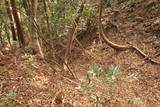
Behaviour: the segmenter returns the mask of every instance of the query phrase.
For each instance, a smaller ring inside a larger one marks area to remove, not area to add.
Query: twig
[[[65,62],[59,55],[55,54],[57,58],[58,57],[66,67],[71,74],[76,80],[77,78],[77,77],[75,73],[71,70],[67,63],[65,63]],[[64,69],[64,68],[63,67],[63,69]]]
[[[62,76],[63,78],[77,85],[80,84],[78,82],[74,81],[71,79],[64,76]]]

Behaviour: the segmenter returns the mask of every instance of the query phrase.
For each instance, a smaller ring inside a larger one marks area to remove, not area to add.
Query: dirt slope
[[[12,90],[17,96],[12,98],[12,102],[18,102],[15,107],[93,107],[93,102],[91,98],[83,92],[78,89],[76,89],[78,82],[69,76],[68,77],[68,72],[63,72],[59,66],[56,70],[56,64],[47,63],[43,60],[39,59],[37,55],[33,55],[25,54],[22,50],[18,49],[13,51],[7,52],[2,56],[0,56],[0,102],[4,101],[7,97],[7,91]],[[118,85],[119,89],[117,93],[118,93],[120,97],[120,101],[115,102],[109,101],[102,105],[105,107],[160,107],[160,66],[152,64],[144,59],[142,56],[135,51],[125,51],[117,52],[102,42],[99,38],[95,29],[90,33],[88,33],[81,38],[80,43],[82,44],[83,48],[79,46],[73,49],[72,54],[70,57],[69,66],[75,73],[79,79],[80,79],[86,69],[91,65],[95,64],[101,66],[102,68],[106,68],[112,65],[118,66],[125,74],[124,75],[133,74],[139,79],[130,83],[123,83]],[[114,11],[110,9],[105,9],[104,14],[110,16],[105,18],[106,35],[108,36],[110,40],[118,44],[125,44],[129,42],[140,48],[144,52],[158,61],[160,61],[160,9],[155,6],[158,6],[148,0],[139,4],[133,8],[132,12],[127,12],[123,5],[128,3],[121,0],[122,1],[119,6],[123,6],[119,10]],[[143,104],[137,105],[128,103],[125,99],[129,96],[133,96],[138,97],[142,100]]]

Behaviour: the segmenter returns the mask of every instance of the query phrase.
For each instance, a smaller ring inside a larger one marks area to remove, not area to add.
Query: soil
[[[62,62],[60,59],[52,57],[54,56],[47,57],[51,61],[45,61],[40,59],[38,55],[30,55],[25,53],[22,49],[6,50],[4,49],[0,58],[0,102],[4,101],[7,97],[7,91],[12,90],[17,96],[12,98],[12,101],[17,101],[16,107],[94,107],[92,98],[82,91],[76,88],[80,82],[72,77],[70,71],[64,71]],[[85,33],[79,41],[82,46],[75,45],[70,56],[69,62],[69,66],[72,71],[76,76],[79,80],[85,73],[84,72],[89,66],[94,64],[98,65],[104,69],[112,65],[119,67],[123,71],[125,76],[132,74],[136,76],[137,80],[131,82],[127,82],[118,84],[118,90],[117,92],[120,97],[119,101],[107,101],[103,103],[103,107],[160,107],[160,65],[153,64],[148,61],[138,53],[134,50],[120,51],[116,51],[112,48],[107,45],[99,38],[96,28],[89,32]],[[104,17],[105,15],[109,16],[104,19],[105,26],[106,36],[113,42],[117,44],[127,44],[127,42],[131,43],[139,48],[150,57],[151,57],[160,62],[160,8],[153,4],[147,1],[141,3],[135,7],[133,12],[127,12],[125,8],[121,8],[115,11],[110,8],[106,8],[103,13]],[[140,98],[143,103],[141,104],[128,103],[126,100],[129,96]],[[57,56],[63,56],[63,51]],[[55,65],[55,62],[60,63]],[[122,3],[120,6],[127,2]],[[76,40],[75,44],[77,44]]]

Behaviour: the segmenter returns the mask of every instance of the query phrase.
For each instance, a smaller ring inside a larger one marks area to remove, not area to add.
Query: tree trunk
[[[21,47],[25,46],[25,42],[24,35],[20,21],[20,20],[17,13],[16,2],[15,0],[11,0],[12,13],[15,21],[17,30],[18,37],[19,43],[20,41],[20,46],[23,46]]]
[[[7,13],[9,17],[10,21],[10,24],[12,35],[13,40],[17,41],[16,34],[13,22],[13,19],[10,7],[9,2],[6,0]]]
[[[37,45],[39,52],[42,58],[44,58],[44,54],[42,48],[42,42],[39,36],[41,36],[37,34],[41,32],[36,29],[38,28],[37,21],[37,12],[38,0],[29,0],[30,2],[29,1],[30,7],[29,21],[30,23],[30,32],[33,36],[32,37],[32,43],[30,44],[34,44],[31,46],[35,46],[33,48],[33,50],[36,50],[36,46],[34,45]]]
[[[74,38],[75,40],[75,35],[77,31],[77,29],[79,22],[81,16],[84,9],[84,3],[83,1],[79,9],[77,17],[75,17],[72,28],[69,30],[67,35],[68,37],[68,41],[65,53],[64,69],[65,70],[66,70],[67,72],[68,68],[66,65],[68,64],[69,55],[71,52],[72,45]],[[75,77],[76,77],[74,73],[71,74]]]
[[[49,33],[51,33],[51,28],[49,22],[49,11],[47,5],[46,0],[43,0],[44,7],[46,18],[47,25]]]
[[[0,46],[3,42],[2,34],[0,32]],[[0,31],[1,32],[1,28]]]
[[[8,29],[9,29],[5,24],[5,29],[8,42],[8,43],[11,48],[11,41]]]

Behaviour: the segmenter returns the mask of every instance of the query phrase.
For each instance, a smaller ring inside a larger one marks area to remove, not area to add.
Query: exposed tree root
[[[120,51],[124,51],[130,49],[131,50],[135,50],[139,53],[147,60],[154,64],[156,64],[160,65],[160,62],[157,61],[147,56],[145,53],[135,46],[131,44],[127,45],[119,45],[112,42],[108,39],[104,32],[104,29],[101,21],[102,11],[102,4],[103,4],[102,0],[99,0],[99,11],[98,26],[99,34],[102,39],[103,39],[106,44],[108,44],[108,45],[116,50]]]
[[[137,51],[139,53],[147,60],[154,64],[160,65],[160,62],[157,61],[153,59],[148,56],[142,51],[137,47],[131,44],[130,43],[130,48],[128,49],[133,49]]]
[[[102,2],[103,4],[102,0],[100,0],[99,7],[99,13],[98,24],[99,34],[106,44],[107,44],[111,47],[119,51],[126,50],[130,48],[129,46],[118,45],[110,41],[106,36],[104,32],[104,30],[101,22],[102,10]]]

